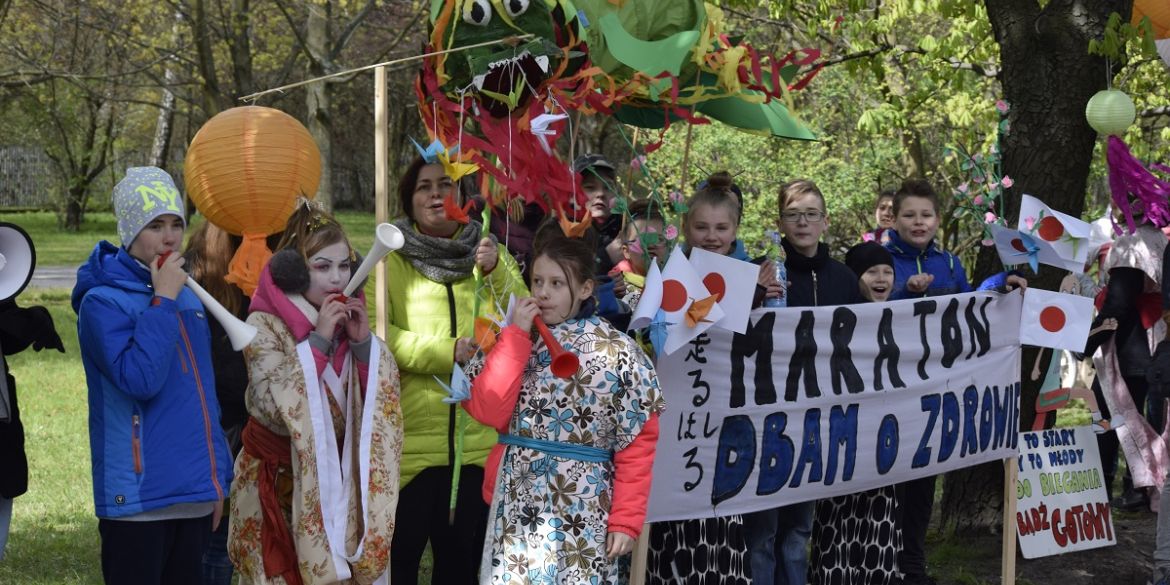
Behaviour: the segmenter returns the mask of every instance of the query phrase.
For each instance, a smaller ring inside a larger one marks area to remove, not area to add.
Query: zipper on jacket
[[[182,372],[185,374],[189,373],[186,361],[182,354],[182,353],[177,343],[176,346],[176,352],[179,358],[181,366]]]
[[[140,415],[134,414],[132,417],[132,451],[135,474],[143,474],[140,431],[141,427]]]
[[[814,306],[819,306],[818,291],[817,274],[815,270],[811,270],[812,282],[813,286],[814,302]]]
[[[223,489],[218,480],[216,455],[214,447],[211,423],[207,405],[205,390],[202,385],[201,378],[191,344],[181,315],[178,315],[179,328],[182,339],[187,351],[193,372],[202,410],[205,434],[211,470],[211,479],[219,499],[224,499]]]
[[[457,415],[457,404],[451,404],[449,410],[448,431],[447,435],[448,443],[448,465],[454,474],[455,456],[455,439]],[[453,288],[451,283],[446,283],[445,285],[447,292],[450,320],[450,335],[458,341],[456,305]]]

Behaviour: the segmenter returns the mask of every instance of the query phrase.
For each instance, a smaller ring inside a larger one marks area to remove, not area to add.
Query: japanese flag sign
[[[1049,245],[1058,259],[1051,259],[1042,254],[1039,262],[1081,273],[1089,251],[1090,224],[1067,214],[1054,210],[1035,197],[1025,194],[1021,200],[1020,218],[1017,229]]]
[[[715,326],[739,333],[745,333],[752,308],[752,303],[759,276],[760,266],[755,264],[697,248],[692,248],[690,257],[690,261],[703,283],[710,292],[718,297],[718,304],[726,314],[723,319],[716,322]]]
[[[1086,343],[1093,315],[1093,299],[1086,297],[1032,288],[1028,288],[1025,293],[1020,326],[1020,344],[1075,351],[1083,351]]]
[[[666,354],[671,354],[722,319],[726,315],[717,302],[700,315],[695,315],[696,304],[709,299],[712,295],[682,250],[682,246],[676,246],[668,260],[662,274],[663,281],[662,285],[661,304],[667,324]],[[693,326],[687,322],[689,311],[695,318]]]

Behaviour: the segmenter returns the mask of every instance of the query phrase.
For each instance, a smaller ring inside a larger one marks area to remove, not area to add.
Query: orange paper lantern
[[[227,110],[215,116],[202,127],[189,145],[184,170],[186,192],[196,207],[210,222],[232,234],[243,236],[244,240],[232,262],[227,280],[237,285],[250,296],[258,281],[261,268],[271,255],[264,241],[266,236],[281,231],[295,208],[298,196],[314,198],[320,178],[321,162],[318,147],[305,127],[293,117],[276,109],[256,106],[245,106]]]

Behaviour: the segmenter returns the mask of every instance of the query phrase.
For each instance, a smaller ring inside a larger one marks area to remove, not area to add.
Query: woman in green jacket
[[[472,270],[478,268],[484,273],[484,285],[480,291],[482,312],[503,312],[510,295],[528,296],[517,265],[504,246],[482,232],[482,224],[448,211],[462,206],[456,182],[446,175],[442,164],[419,157],[408,167],[399,184],[400,202],[408,217],[396,221],[406,240],[402,249],[386,258],[389,287],[387,344],[399,365],[405,440],[401,461],[401,486],[391,556],[391,581],[397,585],[416,583],[420,558],[429,541],[433,553],[433,583],[476,584],[486,527],[488,508],[480,495],[486,456],[498,439],[494,430],[474,421],[460,405],[443,402],[449,395],[438,381],[449,382],[455,363],[465,363],[475,352],[473,302],[477,292]],[[453,518],[450,509],[451,488],[460,434],[462,447],[458,496]]]

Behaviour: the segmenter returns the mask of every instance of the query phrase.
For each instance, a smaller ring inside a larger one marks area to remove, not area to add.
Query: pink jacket
[[[532,342],[529,335],[513,324],[502,331],[495,346],[486,358],[481,372],[473,381],[470,399],[463,403],[465,409],[478,421],[494,428],[500,433],[506,433],[522,386],[522,377],[532,350]],[[614,454],[613,499],[608,521],[609,532],[622,532],[634,538],[638,537],[644,523],[651,484],[653,460],[659,430],[658,413],[653,413],[648,419],[640,433],[628,447]],[[485,477],[482,489],[483,498],[490,504],[495,489],[496,477],[505,446],[497,443],[492,449],[485,464]]]
[[[298,343],[305,340],[316,327],[274,282],[267,266],[263,269],[257,288],[252,297],[248,312],[265,312],[279,317],[287,326]],[[333,356],[333,366],[336,372],[340,373],[346,355],[349,349],[349,341],[343,333],[340,338]],[[320,377],[329,361],[328,357],[315,348],[311,348],[316,365],[318,378]],[[368,376],[368,363],[355,360],[358,371],[361,388],[365,389]],[[365,300],[364,293],[358,292],[358,298]]]

